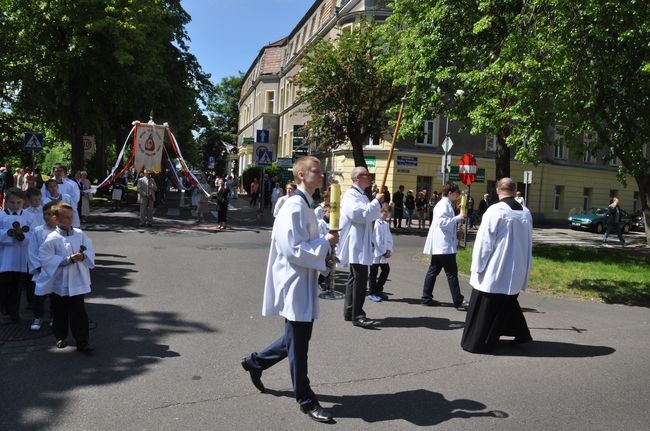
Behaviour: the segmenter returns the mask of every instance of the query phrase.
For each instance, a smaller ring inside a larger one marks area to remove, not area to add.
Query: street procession
[[[90,1],[75,5],[1,0],[5,11],[0,23],[3,48],[0,153],[0,430],[63,429],[113,430],[175,429],[262,430],[337,428],[342,430],[471,429],[647,429],[650,386],[645,359],[650,352],[650,126],[646,108],[650,95],[649,8],[590,0],[561,7],[547,2],[516,5],[435,1],[298,0],[290,2]]]

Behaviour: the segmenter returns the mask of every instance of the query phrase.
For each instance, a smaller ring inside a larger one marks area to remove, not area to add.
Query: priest
[[[517,299],[520,291],[526,290],[532,261],[532,218],[529,210],[521,205],[515,200],[516,184],[511,178],[503,178],[497,182],[497,191],[499,202],[489,207],[485,213],[476,237],[472,258],[470,283],[473,288],[461,342],[462,349],[474,353],[488,352],[497,347],[501,336],[512,336],[511,344],[519,344],[533,341],[526,321]]]

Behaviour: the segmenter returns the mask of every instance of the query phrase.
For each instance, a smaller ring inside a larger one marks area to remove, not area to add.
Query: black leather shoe
[[[463,300],[459,303],[455,304],[455,308],[460,311],[467,311],[467,310],[469,306],[469,302],[465,300]]]
[[[361,317],[357,319],[356,319],[352,322],[353,326],[355,326],[365,328],[370,328],[374,326],[376,322],[372,320],[365,317]]]
[[[324,409],[317,403],[313,404],[313,405],[305,407],[301,405],[301,411],[309,416],[313,420],[319,422],[331,422],[333,419],[332,414],[328,411]]]
[[[57,340],[56,345],[56,346],[58,349],[62,349],[66,347],[67,347],[67,343],[63,340]]]
[[[425,300],[421,301],[421,305],[426,306],[439,306],[439,302],[435,300],[431,299],[427,300]]]
[[[249,366],[244,357],[241,363],[243,369],[249,373],[251,380],[254,385],[261,393],[265,393],[265,388],[261,380],[262,371]]]
[[[93,354],[94,348],[89,345],[86,343],[77,346],[76,351],[80,353],[89,356]]]

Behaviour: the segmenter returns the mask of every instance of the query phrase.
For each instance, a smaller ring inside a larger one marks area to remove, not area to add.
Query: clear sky
[[[263,46],[288,35],[314,2],[314,0],[182,0],[182,5],[193,20],[185,27],[190,38],[190,50],[197,58],[204,71],[211,74],[211,81],[216,84],[224,77],[235,75],[240,71],[246,72]]]

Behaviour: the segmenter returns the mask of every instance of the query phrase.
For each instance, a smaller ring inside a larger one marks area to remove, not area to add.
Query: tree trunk
[[[637,183],[639,190],[639,197],[642,211],[643,210],[645,221],[646,247],[650,249],[650,209],[649,205],[650,199],[650,175],[640,175],[634,177]]]
[[[363,137],[359,136],[359,137],[350,137],[352,148],[353,156],[355,167],[359,167],[361,166],[367,168],[367,165],[364,157],[363,148]]]
[[[505,177],[510,177],[510,148],[506,144],[506,139],[508,135],[508,131],[502,131],[497,134],[497,146],[495,160],[496,172],[496,176],[495,180],[499,180]]]
[[[71,146],[72,157],[71,164],[71,170],[70,174],[74,174],[74,172],[79,170],[83,170],[84,162],[83,134],[83,131],[78,125],[73,126]]]

